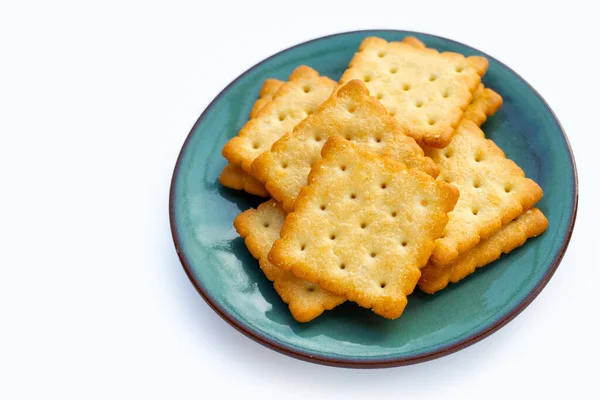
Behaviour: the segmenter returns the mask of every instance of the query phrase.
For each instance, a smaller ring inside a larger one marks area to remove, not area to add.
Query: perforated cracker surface
[[[455,185],[460,190],[460,197],[444,231],[443,237],[436,241],[436,246],[430,260],[439,265],[451,264],[462,254],[476,246],[481,239],[485,239],[526,210],[532,207],[542,196],[542,189],[532,180],[525,177],[523,171],[512,161],[506,158],[503,152],[492,141],[485,138],[483,133],[476,124],[469,120],[463,120],[457,129],[453,141],[444,149],[426,149],[426,154],[434,160],[440,168],[438,179]]]
[[[359,79],[364,81],[372,94],[378,98],[391,114],[395,116],[406,132],[420,143],[441,149],[450,143],[455,128],[461,120],[488,65],[485,58],[472,56],[466,58],[460,54],[447,52],[439,53],[434,49],[416,47],[414,43],[390,42],[374,37],[369,37],[363,41],[340,81],[343,84],[353,79]]]
[[[486,121],[487,117],[491,116],[501,107],[503,100],[501,96],[493,90],[484,86],[483,84],[480,84],[474,93],[471,103],[468,106],[463,116],[463,118],[471,120],[480,126]],[[422,49],[426,48],[425,44],[416,38],[411,36],[407,36],[401,41],[416,48]]]
[[[451,282],[455,283],[473,273],[476,269],[486,265],[498,259],[503,253],[507,254],[516,248],[523,245],[529,238],[535,237],[544,232],[548,225],[548,221],[540,210],[535,208],[527,211],[470,250],[453,263],[441,266],[429,263],[421,270],[422,275],[418,283],[420,290],[432,294],[445,288]]]
[[[289,308],[294,318],[300,322],[307,322],[322,314],[325,310],[329,310],[345,301],[343,297],[334,295],[324,290],[320,286],[298,278],[289,271],[278,268],[268,261],[267,256],[275,240],[277,240],[286,215],[281,206],[272,199],[259,205],[257,209],[250,209],[237,216],[233,223],[237,231],[243,237],[248,248],[254,257],[259,260],[260,267],[268,279],[274,283],[274,287],[285,303],[289,304]]]
[[[296,203],[295,211],[287,216],[281,231],[281,239],[276,241],[269,255],[269,260],[280,268],[289,269],[297,276],[312,282],[335,294],[345,297],[387,318],[396,318],[401,315],[407,302],[406,296],[412,292],[420,276],[420,268],[425,265],[434,246],[434,240],[441,234],[458,196],[456,188],[415,169],[407,169],[403,164],[360,147],[338,136],[332,136],[322,149],[322,159],[315,163],[308,180],[309,184],[303,188]]]
[[[320,151],[327,138],[334,135],[339,135],[366,148],[395,159],[404,163],[410,168],[416,168],[434,176],[438,174],[438,169],[431,159],[424,157],[423,151],[412,138],[406,136],[396,121],[375,98],[369,96],[369,92],[361,81],[355,80],[344,85],[312,114],[295,127],[293,133],[285,135],[272,146],[271,150],[260,155],[253,164],[253,174],[257,179],[265,184],[267,189],[275,199],[282,202],[285,210],[289,212],[294,209],[294,202],[301,189],[306,183],[311,167],[320,157]]]
[[[274,95],[272,101],[267,104],[259,111],[255,117],[247,122],[236,137],[232,138],[225,146],[222,153],[232,164],[241,166],[244,171],[250,172],[251,163],[258,155],[270,148],[272,144],[284,134],[291,131],[298,123],[317,108],[321,103],[327,99],[337,85],[334,81],[326,77],[319,76],[317,72],[306,66],[302,66],[295,69],[288,80]]]

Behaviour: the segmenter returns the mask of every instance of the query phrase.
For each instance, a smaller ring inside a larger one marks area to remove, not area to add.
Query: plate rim
[[[578,176],[574,154],[570,142],[560,121],[548,103],[532,85],[507,65],[486,53],[466,44],[441,36],[423,32],[381,28],[383,29],[351,30],[322,36],[299,43],[279,51],[253,65],[234,79],[216,95],[200,115],[187,135],[178,155],[172,176],[169,193],[169,213],[170,227],[176,251],[187,277],[207,304],[224,320],[231,326],[252,340],[280,353],[305,361],[330,366],[352,368],[387,368],[415,364],[435,359],[454,353],[480,341],[505,326],[524,310],[541,292],[553,276],[564,256],[572,236],[577,215],[579,195]],[[260,334],[232,317],[208,295],[194,277],[190,263],[184,253],[175,220],[175,183],[178,177],[182,158],[197,127],[219,98],[242,78],[271,59],[282,53],[307,44],[332,37],[356,33],[371,33],[385,31],[409,35],[414,34],[428,36],[457,44],[478,52],[507,69],[520,79],[537,95],[553,117],[565,141],[573,170],[573,190],[574,202],[567,233],[560,249],[551,266],[538,283],[519,304],[504,316],[496,320],[488,327],[461,340],[421,354],[403,357],[394,357],[383,360],[365,360],[345,358],[335,358],[300,350],[290,345],[282,345],[267,336]]]

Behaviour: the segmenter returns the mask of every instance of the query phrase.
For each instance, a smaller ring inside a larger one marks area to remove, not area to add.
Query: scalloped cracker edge
[[[448,147],[441,149],[428,148],[425,153],[436,162],[440,169],[438,179],[455,185],[460,190],[460,197],[444,231],[442,238],[438,239],[430,261],[439,265],[450,264],[474,247],[483,239],[487,238],[538,202],[543,193],[539,185],[531,179],[526,178],[522,169],[504,155],[503,151],[492,141],[486,138],[480,128],[471,120],[463,120],[457,129],[454,138]]]
[[[264,186],[248,173],[244,171],[238,166],[229,163],[224,168],[219,177],[220,183],[226,187],[237,190],[243,190],[251,194],[263,197],[270,197]],[[267,79],[263,84],[259,93],[259,97],[255,102],[249,116],[250,119],[254,118],[264,106],[270,102],[277,91],[278,91],[285,82],[274,79]]]
[[[430,263],[421,270],[422,275],[418,283],[419,288],[424,292],[432,294],[445,288],[451,282],[456,283],[471,274],[477,269],[495,261],[503,254],[507,254],[516,248],[523,245],[527,240],[543,233],[548,225],[548,221],[540,210],[535,208],[525,212],[491,236],[463,255],[456,261],[448,265],[440,266]]]
[[[300,66],[289,76],[289,81],[283,84],[273,97],[271,101],[267,104],[250,120],[242,127],[237,136],[232,138],[223,148],[222,154],[232,164],[240,166],[246,172],[251,172],[251,164],[258,155],[269,149],[273,143],[286,133],[291,131],[297,124],[316,109],[322,102],[326,100],[338,84],[327,77],[321,76],[314,70],[307,66]]]
[[[273,200],[269,200],[254,209],[249,209],[238,215],[234,221],[234,225],[237,231],[245,240],[246,245],[252,254],[259,262],[259,266],[269,280],[273,282],[276,291],[288,306],[293,317],[299,322],[308,322],[345,301],[344,297],[334,295],[324,290],[320,286],[298,278],[289,271],[284,270],[274,265],[268,261],[267,256],[275,240],[279,239],[279,233],[283,225],[286,214],[282,207]]]

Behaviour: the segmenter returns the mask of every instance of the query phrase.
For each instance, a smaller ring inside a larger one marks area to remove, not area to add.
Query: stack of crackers
[[[223,154],[229,162],[219,178],[223,185],[269,199],[255,209],[246,210],[233,221],[236,229],[296,320],[304,323],[348,300],[391,320],[400,317],[416,284],[425,293],[434,293],[463,278],[543,232],[548,225],[545,216],[533,206],[542,198],[542,190],[483,133],[480,126],[503,105],[501,96],[480,82],[489,65],[485,58],[427,49],[417,38],[409,37],[397,43],[370,36],[364,40],[338,83],[305,66],[298,67],[285,83],[271,78],[265,82],[244,128],[224,146]]]

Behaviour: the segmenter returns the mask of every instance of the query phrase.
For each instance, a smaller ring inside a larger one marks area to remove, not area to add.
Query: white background
[[[387,398],[505,399],[510,398],[598,398],[599,315],[598,196],[599,96],[597,13],[583,2],[566,1],[555,7],[548,2],[443,2],[394,0],[390,2],[247,2],[242,5],[229,2],[80,1],[0,1],[0,315],[0,399],[166,398],[346,399]],[[366,28],[408,29],[442,35],[479,48],[506,63],[531,83],[551,105],[567,132],[577,160],[580,180],[579,216],[571,244],[560,267],[542,294],[513,322],[480,343],[441,359],[413,366],[381,370],[348,370],[308,364],[273,352],[237,333],[206,305],[185,276],[174,250],[168,223],[168,191],[174,163],[186,135],[201,112],[227,84],[251,66],[279,50],[322,35]]]

